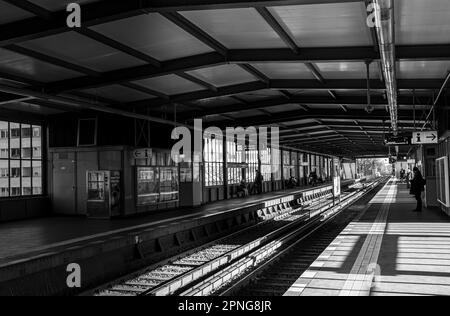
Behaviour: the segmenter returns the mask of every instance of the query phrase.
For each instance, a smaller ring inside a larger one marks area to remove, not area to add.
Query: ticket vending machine
[[[121,215],[122,203],[122,198],[121,171],[88,171],[86,176],[87,180],[87,215],[89,218],[100,219],[107,219]]]

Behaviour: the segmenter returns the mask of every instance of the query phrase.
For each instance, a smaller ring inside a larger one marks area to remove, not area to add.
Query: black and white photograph
[[[450,296],[450,0],[0,0],[0,297],[146,297],[168,313],[174,312],[197,315],[238,312],[268,314],[303,303],[300,297],[385,296]]]

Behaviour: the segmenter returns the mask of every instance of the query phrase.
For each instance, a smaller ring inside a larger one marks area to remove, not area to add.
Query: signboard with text
[[[152,157],[152,149],[148,148],[144,148],[142,149],[137,149],[133,151],[133,155],[134,159],[148,159]]]
[[[438,144],[438,135],[437,131],[426,131],[424,132],[414,132],[412,135],[412,144],[416,145],[429,144]]]
[[[388,146],[408,145],[409,145],[411,140],[409,136],[404,135],[400,135],[396,136],[392,134],[388,134],[390,135],[386,135],[384,142],[385,145]]]

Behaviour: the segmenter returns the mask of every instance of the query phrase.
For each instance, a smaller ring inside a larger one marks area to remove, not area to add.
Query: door
[[[52,173],[53,179],[52,200],[53,210],[55,214],[73,215],[77,214],[76,201],[76,186],[75,153],[71,152],[67,153],[53,153],[53,168]]]

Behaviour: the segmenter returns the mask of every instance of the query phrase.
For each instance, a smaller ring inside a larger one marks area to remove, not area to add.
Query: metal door
[[[67,153],[53,153],[53,188],[52,201],[54,213],[58,214],[71,215],[77,214],[76,199],[76,167],[75,153],[71,152]]]

